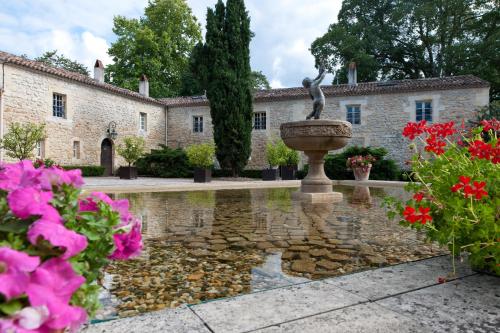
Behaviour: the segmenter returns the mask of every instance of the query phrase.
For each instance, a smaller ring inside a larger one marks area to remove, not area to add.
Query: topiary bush
[[[186,147],[186,154],[190,165],[196,168],[209,169],[213,167],[215,156],[215,145],[212,143],[206,143],[202,144],[197,144]]]
[[[164,145],[160,145],[160,149],[154,149],[136,162],[136,167],[137,165],[139,175],[167,178],[183,178],[192,177],[192,171],[189,165],[187,156],[184,150],[179,148],[175,149],[170,148]]]

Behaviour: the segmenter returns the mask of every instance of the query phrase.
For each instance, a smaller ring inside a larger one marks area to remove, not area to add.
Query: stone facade
[[[404,162],[409,159],[411,154],[407,149],[408,143],[401,135],[402,129],[408,121],[416,121],[416,101],[431,101],[433,118],[433,122],[452,121],[458,123],[475,118],[475,111],[489,103],[489,88],[465,88],[459,89],[351,96],[327,97],[325,108],[321,118],[347,120],[347,105],[359,105],[361,113],[361,123],[353,126],[353,135],[348,146],[353,145],[385,147],[389,152],[388,158],[396,160],[400,166],[404,166]],[[254,112],[266,112],[267,125],[265,130],[254,130],[252,137],[252,155],[247,167],[251,169],[259,169],[266,166],[265,146],[268,141],[279,137],[280,124],[285,122],[303,120],[312,108],[312,101],[308,99],[295,99],[291,100],[254,101]],[[212,140],[211,118],[208,105],[190,105],[186,106],[168,106],[168,113],[168,144],[172,147],[183,147],[189,144]],[[203,115],[205,133],[192,133],[191,123],[193,115]]]
[[[213,132],[208,101],[204,96],[157,99],[147,97],[147,79],[144,75],[141,80],[142,94],[103,83],[103,64],[98,60],[94,78],[50,67],[43,64],[0,51],[0,138],[13,122],[45,123],[48,136],[41,146],[42,157],[50,158],[63,165],[98,165],[102,163],[102,144],[107,138],[107,130],[111,122],[115,122],[118,136],[113,142],[110,157],[115,170],[126,162],[114,153],[116,145],[121,143],[125,137],[135,135],[145,137],[148,151],[164,143],[173,148],[185,147],[191,144],[213,141]],[[416,121],[416,103],[424,101],[430,103],[432,110],[432,121],[436,122],[453,120],[458,123],[475,118],[475,111],[489,103],[489,83],[473,76],[467,75],[454,77],[378,82],[324,86],[326,105],[321,118],[347,120],[347,106],[357,106],[360,111],[360,124],[353,124],[353,134],[349,145],[385,147],[389,152],[389,158],[396,160],[402,167],[410,156],[405,139],[400,134],[407,121]],[[303,120],[312,108],[312,102],[304,88],[285,88],[256,91],[254,98],[254,112],[266,114],[265,129],[254,129],[252,135],[252,153],[246,168],[259,169],[267,167],[266,156],[266,143],[279,138],[280,125],[285,122]],[[53,113],[54,93],[64,100],[64,117],[55,117]],[[145,116],[146,130],[141,129],[141,114]],[[203,122],[203,130],[194,125],[195,120]],[[8,161],[4,152],[0,152],[0,157]],[[77,141],[78,153],[73,152]],[[303,154],[301,164],[305,163]]]
[[[115,170],[122,165],[126,165],[125,161],[115,153],[115,146],[121,144],[124,137],[136,135],[144,137],[148,150],[166,142],[166,121],[165,108],[160,102],[150,102],[127,96],[103,89],[96,88],[88,85],[23,67],[4,63],[0,77],[4,77],[3,84],[2,102],[3,104],[2,125],[4,133],[13,122],[20,122],[45,123],[47,136],[42,145],[42,157],[50,158],[63,165],[99,165],[101,161],[101,144],[107,136],[106,132],[111,121],[115,121],[118,135],[113,144],[113,166]],[[64,100],[65,117],[53,117],[53,94],[62,95]],[[146,130],[140,129],[140,113],[146,114]],[[74,142],[79,142],[79,152],[74,154],[73,149]],[[8,156],[3,158],[8,161]]]

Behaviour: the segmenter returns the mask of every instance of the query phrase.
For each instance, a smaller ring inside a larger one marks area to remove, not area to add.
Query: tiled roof
[[[51,67],[43,63],[23,58],[6,52],[0,51],[0,63],[2,62],[28,68],[33,70],[42,72],[70,80],[75,81],[108,91],[131,98],[135,99],[160,105],[164,105],[165,104],[154,98],[144,96],[136,92],[126,89],[114,86],[107,83],[102,83],[92,78],[85,75],[58,68]]]
[[[472,88],[486,88],[490,86],[488,82],[472,75],[465,75],[461,76],[447,77],[438,78],[412,79],[359,83],[354,86],[347,84],[321,86],[326,97],[349,96],[384,94],[425,91],[446,90]],[[258,102],[263,101],[276,101],[298,99],[309,99],[307,90],[301,87],[296,87],[292,88],[287,88],[263,90],[255,92],[254,101]],[[168,106],[178,107],[187,106],[208,105],[208,100],[203,96],[194,96],[192,97],[180,97],[160,99]]]

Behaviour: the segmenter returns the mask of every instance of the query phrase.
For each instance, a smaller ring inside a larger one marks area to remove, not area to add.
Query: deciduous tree
[[[117,40],[111,46],[108,52],[113,58],[114,63],[106,67],[106,81],[118,86],[137,91],[140,77],[144,73],[149,79],[151,97],[167,97],[179,95],[182,87],[181,79],[187,68],[190,54],[193,48],[201,39],[200,27],[185,0],[151,0],[145,10],[144,16],[138,19],[131,19],[121,16],[115,16],[113,32],[117,35]]]
[[[74,72],[89,76],[89,72],[87,67],[81,63],[70,59],[62,55],[57,54],[57,49],[52,51],[47,51],[41,56],[34,59],[36,61],[42,62],[50,66],[63,69]]]

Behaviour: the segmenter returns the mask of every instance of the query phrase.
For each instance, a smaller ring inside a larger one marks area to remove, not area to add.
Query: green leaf
[[[10,220],[4,223],[0,223],[0,232],[14,233],[17,234],[25,234],[32,222],[28,220]]]
[[[24,307],[19,299],[15,299],[10,301],[9,302],[0,304],[0,311],[7,315],[11,315],[20,310]]]

